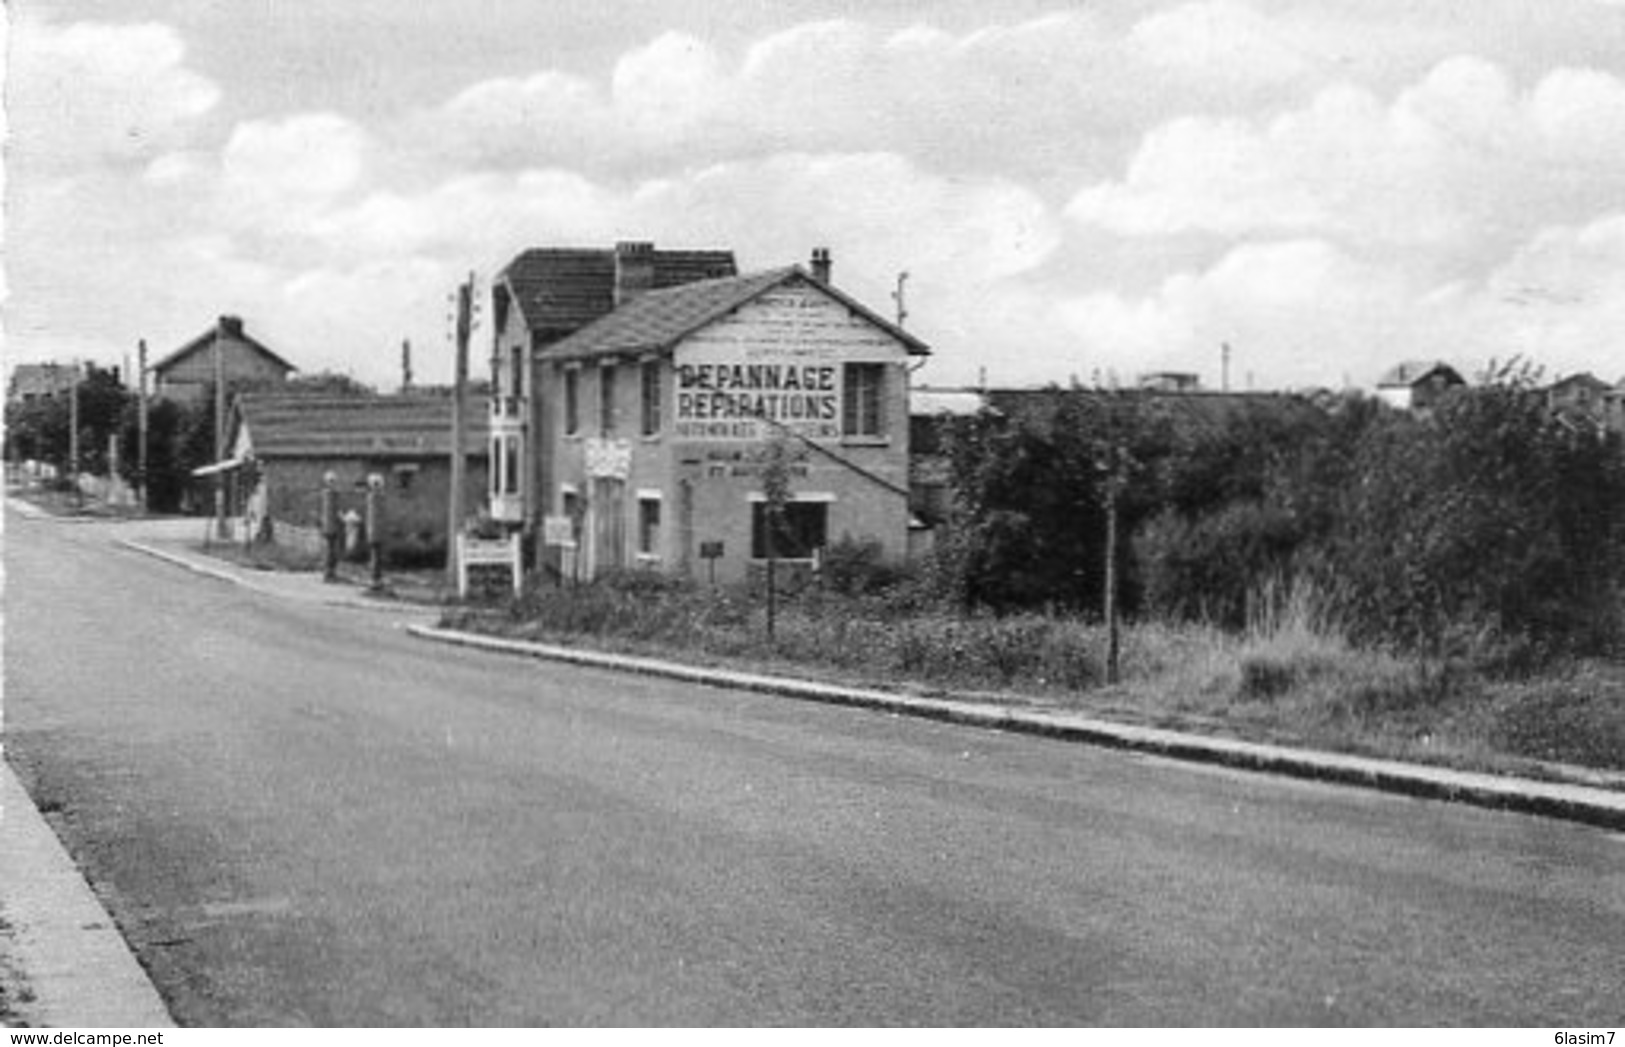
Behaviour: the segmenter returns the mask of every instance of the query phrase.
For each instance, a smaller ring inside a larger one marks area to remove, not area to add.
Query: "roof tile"
[[[520,253],[498,276],[507,282],[528,327],[563,334],[577,329],[614,310],[615,254],[613,249],[569,248],[533,248]],[[696,281],[736,275],[737,269],[731,250],[654,250],[654,289],[668,288]]]
[[[236,402],[237,415],[247,426],[255,456],[261,459],[297,457],[419,457],[446,456],[450,449],[451,399],[446,396],[405,395],[368,397],[329,397],[305,395],[254,395],[240,396]],[[488,431],[485,413],[471,396],[464,453],[484,454]]]

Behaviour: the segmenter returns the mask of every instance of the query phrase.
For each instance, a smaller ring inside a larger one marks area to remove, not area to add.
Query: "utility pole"
[[[142,338],[138,343],[138,476],[140,508],[144,515],[150,512],[150,502],[148,490],[148,436],[149,426],[147,384],[147,344]]]
[[[73,364],[73,373],[70,391],[70,418],[69,477],[72,484],[74,500],[76,505],[80,504],[79,469],[80,452],[79,447],[79,391],[83,362],[75,360]]]
[[[1115,461],[1106,482],[1106,499],[1107,533],[1106,537],[1104,613],[1107,622],[1108,638],[1106,681],[1109,686],[1119,683],[1120,629],[1117,602],[1118,490],[1120,482]],[[1112,448],[1112,458],[1117,459],[1116,449]]]
[[[1120,649],[1120,632],[1118,591],[1119,500],[1126,481],[1126,452],[1119,414],[1122,403],[1116,390],[1106,394],[1107,412],[1107,433],[1104,447],[1100,449],[1097,464],[1103,474],[1106,533],[1104,572],[1103,614],[1107,627],[1106,683],[1110,686],[1119,682]]]
[[[226,481],[225,470],[217,467],[225,458],[225,421],[226,397],[223,349],[220,329],[217,324],[212,342],[214,375],[215,450],[214,458],[216,466],[215,481],[216,535],[223,541],[229,536],[226,514]]]
[[[467,281],[458,287],[456,299],[454,380],[452,394],[451,429],[450,488],[448,502],[448,518],[446,572],[448,584],[456,586],[458,575],[458,555],[457,542],[461,532],[466,509],[464,503],[465,472],[466,466],[464,450],[466,424],[465,409],[469,346],[472,322],[474,274],[470,272]]]
[[[410,340],[403,340],[401,360],[402,372],[402,392],[410,392],[412,388],[413,378],[411,359],[411,345]]]
[[[1228,342],[1221,343],[1222,355],[1222,365],[1221,390],[1225,392],[1229,392],[1229,370],[1232,350]]]

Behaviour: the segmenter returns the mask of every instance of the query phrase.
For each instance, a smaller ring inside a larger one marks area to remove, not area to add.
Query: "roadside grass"
[[[478,632],[895,690],[1071,710],[1116,720],[1488,771],[1556,776],[1544,763],[1570,764],[1602,771],[1625,771],[1625,665],[1603,662],[1564,664],[1519,680],[1502,679],[1462,659],[1423,659],[1356,647],[1317,608],[1313,593],[1265,594],[1262,614],[1241,634],[1198,624],[1132,623],[1123,629],[1119,684],[1105,685],[1106,628],[1097,622],[1056,615],[968,615],[902,606],[883,597],[842,597],[814,590],[784,603],[769,642],[761,601],[739,590],[695,586],[652,575],[628,574],[589,586],[538,589],[504,606],[450,608],[441,624]]]

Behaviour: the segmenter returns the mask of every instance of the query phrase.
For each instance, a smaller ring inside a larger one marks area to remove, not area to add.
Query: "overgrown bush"
[[[1392,643],[1441,656],[1519,645],[1543,657],[1602,650],[1620,633],[1619,593],[1625,580],[1625,458],[1617,436],[1570,425],[1553,415],[1527,374],[1503,372],[1495,383],[1449,395],[1426,417],[1395,416],[1371,428],[1357,450],[1357,481],[1348,488],[1339,525],[1325,543],[1319,569],[1340,579],[1344,614],[1357,640]]]
[[[878,539],[855,539],[847,534],[824,550],[822,562],[822,584],[830,592],[848,596],[860,596],[886,590],[898,584],[904,577],[903,571],[888,560]]]
[[[1170,509],[1149,522],[1134,539],[1134,551],[1141,565],[1146,604],[1151,612],[1182,620],[1206,620],[1233,630],[1247,626],[1251,605],[1248,597],[1263,579],[1288,575],[1292,557],[1303,538],[1296,520],[1285,510],[1255,501],[1233,503],[1193,521]]]
[[[959,494],[952,536],[961,602],[1007,614],[1053,607],[1091,612],[1102,605],[1105,519],[1101,498],[1108,465],[1125,479],[1120,521],[1119,600],[1122,609],[1240,628],[1248,619],[1250,592],[1268,577],[1314,582],[1354,642],[1417,652],[1435,661],[1461,658],[1525,670],[1564,656],[1619,651],[1625,630],[1625,451],[1619,435],[1554,415],[1532,371],[1503,366],[1479,386],[1452,391],[1426,412],[1400,411],[1354,398],[1322,412],[1288,400],[1250,402],[1233,411],[1178,417],[1179,398],[1155,399],[1078,390],[1055,390],[1022,400],[1004,417],[978,420],[949,434]]]

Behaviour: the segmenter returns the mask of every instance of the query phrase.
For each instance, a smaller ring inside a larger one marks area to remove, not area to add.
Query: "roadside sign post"
[[[708,581],[711,586],[715,587],[715,571],[716,561],[724,555],[724,543],[718,539],[717,541],[701,541],[699,549],[699,556],[707,562],[708,572]]]
[[[459,597],[466,599],[471,587],[471,579],[477,579],[481,584],[477,587],[484,591],[492,587],[492,576],[508,572],[512,594],[517,597],[522,591],[521,539],[516,531],[507,537],[499,539],[485,539],[459,533],[455,539],[458,574],[457,578]]]

